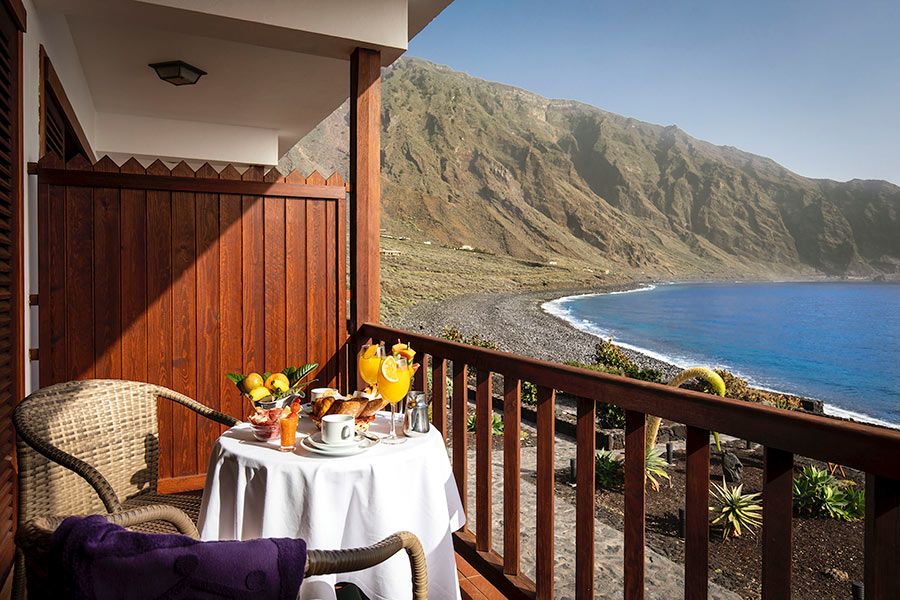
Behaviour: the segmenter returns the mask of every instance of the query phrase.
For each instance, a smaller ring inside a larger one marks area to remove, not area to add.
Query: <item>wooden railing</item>
[[[411,342],[433,374],[433,425],[447,435],[446,360],[453,361],[452,424],[452,463],[456,482],[465,503],[467,496],[467,454],[468,368],[476,369],[476,518],[474,534],[467,528],[455,535],[456,549],[494,585],[510,598],[553,598],[554,586],[554,464],[556,391],[577,396],[576,455],[576,597],[586,599],[594,596],[594,470],[596,401],[616,405],[625,410],[624,598],[644,598],[645,500],[645,415],[652,414],[687,426],[685,513],[685,599],[706,599],[708,591],[710,432],[715,431],[764,445],[762,564],[762,595],[767,600],[791,597],[792,509],[792,469],[795,455],[841,464],[866,472],[865,599],[886,600],[900,597],[900,432],[648,383],[457,343],[368,323],[359,330],[359,338],[393,342],[399,338]],[[520,392],[522,380],[537,385],[537,484],[535,582],[520,571],[519,524]],[[503,375],[504,448],[503,483],[503,556],[496,553],[491,546],[491,423],[493,374]],[[426,388],[425,367],[417,375],[416,388]]]

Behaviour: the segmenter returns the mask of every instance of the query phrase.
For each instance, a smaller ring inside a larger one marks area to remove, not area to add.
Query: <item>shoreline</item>
[[[443,301],[418,305],[393,324],[401,327],[440,337],[444,327],[454,327],[464,335],[478,335],[497,344],[500,350],[556,362],[575,361],[585,363],[592,362],[594,347],[601,339],[611,339],[606,335],[584,328],[565,317],[565,309],[559,306],[574,298],[608,294],[637,293],[654,289],[659,285],[691,282],[634,281],[625,283],[584,288],[498,293],[474,294],[449,298]],[[659,370],[667,380],[681,370],[675,359],[613,339],[626,356],[641,367]],[[900,425],[823,402],[825,415],[836,419],[898,429]],[[748,383],[757,389],[796,396],[797,395],[757,385],[748,378]],[[732,373],[747,380],[739,371],[729,368]]]

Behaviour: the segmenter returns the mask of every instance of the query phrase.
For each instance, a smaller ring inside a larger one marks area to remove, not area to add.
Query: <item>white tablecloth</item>
[[[301,418],[297,448],[291,453],[278,451],[278,442],[257,443],[248,424],[239,425],[224,433],[215,444],[210,458],[199,523],[202,540],[252,539],[262,537],[305,538],[310,549],[342,549],[370,545],[399,530],[409,530],[418,536],[428,557],[429,597],[436,600],[460,598],[451,533],[465,525],[465,517],[444,444],[434,427],[426,436],[408,439],[403,445],[380,444],[361,454],[349,457],[323,457],[300,448],[299,440],[316,429],[308,418]],[[301,588],[301,597],[319,597],[323,580],[331,584],[340,581],[356,583],[372,600],[394,600],[411,597],[410,571],[405,553],[400,553],[381,565],[355,573],[309,579]],[[369,430],[377,434],[388,432],[388,419],[381,413]]]

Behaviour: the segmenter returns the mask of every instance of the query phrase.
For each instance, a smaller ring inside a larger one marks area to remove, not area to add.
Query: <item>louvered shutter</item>
[[[14,438],[11,415],[21,383],[21,338],[19,334],[21,326],[21,291],[18,261],[20,252],[18,219],[19,215],[20,166],[19,159],[20,46],[17,26],[5,7],[0,7],[0,119],[0,575],[8,572],[14,553],[13,539],[15,515],[15,475],[13,466]]]
[[[44,99],[46,104],[44,115],[45,154],[53,153],[65,160],[66,156],[65,145],[66,133],[66,120],[55,98],[51,95],[47,94]]]

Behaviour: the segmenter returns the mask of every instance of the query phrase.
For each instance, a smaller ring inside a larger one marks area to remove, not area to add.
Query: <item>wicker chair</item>
[[[13,422],[18,436],[17,455],[19,470],[19,525],[39,516],[95,513],[104,510],[110,514],[145,504],[170,504],[183,510],[196,522],[201,498],[196,495],[161,495],[157,493],[158,459],[157,398],[173,401],[213,421],[231,427],[239,421],[207,407],[181,394],[157,385],[119,380],[87,380],[58,384],[38,390],[22,401],[14,411]],[[172,532],[171,526],[165,523],[158,532]]]
[[[373,545],[362,548],[329,551],[309,550],[304,575],[310,576],[352,572],[369,568],[387,560],[402,549],[407,552],[412,574],[413,600],[427,600],[427,570],[425,554],[417,536],[408,532],[398,532]],[[27,568],[29,590],[36,592],[35,596],[46,597],[44,585],[50,580],[48,570],[49,563],[48,556],[53,533],[64,517],[44,517],[29,521],[17,530],[16,543],[24,558]],[[166,522],[181,533],[197,538],[196,529],[180,510],[170,506],[157,505],[143,507],[105,516],[110,522],[134,529],[140,529],[147,523]]]
[[[40,389],[23,400],[12,414],[17,435],[18,487],[18,525],[22,525],[34,518],[56,515],[114,513],[136,507],[157,504],[171,505],[183,511],[194,524],[198,520],[201,499],[199,495],[183,494],[160,495],[157,491],[158,459],[157,398],[173,401],[215,422],[228,426],[236,424],[238,420],[214,410],[170,389],[146,383],[114,380],[87,380],[63,383]],[[147,532],[172,533],[180,531],[169,519],[136,521],[133,528]],[[22,589],[21,556],[17,561],[16,590]]]

